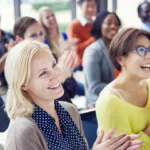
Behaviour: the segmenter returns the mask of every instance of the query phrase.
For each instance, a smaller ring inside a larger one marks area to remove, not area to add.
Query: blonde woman
[[[45,32],[46,37],[44,43],[49,45],[53,52],[59,57],[61,54],[61,52],[64,48],[65,41],[67,40],[67,36],[65,32],[60,32],[59,29],[58,25],[54,11],[51,8],[44,6],[39,9],[39,21]]]
[[[5,150],[72,150],[88,150],[87,145],[85,139],[79,114],[76,108],[71,104],[64,102],[59,102],[55,100],[63,95],[64,91],[62,87],[61,82],[62,78],[60,70],[57,65],[55,60],[48,46],[39,42],[35,41],[28,41],[24,40],[26,41],[21,42],[12,48],[6,60],[5,73],[9,88],[8,90],[7,97],[6,106],[8,114],[12,121],[8,133]],[[102,133],[93,146],[93,150],[113,150],[119,147],[119,150],[123,150],[129,147],[129,150],[133,150],[133,145],[138,144],[130,141],[130,140],[139,137],[135,135],[129,136],[122,134],[116,137],[112,137],[115,130],[113,130],[104,136],[104,133]],[[102,142],[102,144],[98,144]]]

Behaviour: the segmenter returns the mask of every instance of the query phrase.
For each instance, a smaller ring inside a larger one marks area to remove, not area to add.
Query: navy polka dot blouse
[[[73,121],[68,112],[60,105],[58,101],[55,101],[55,109],[58,115],[61,129],[62,131],[62,135],[59,131],[55,123],[55,121],[53,117],[52,117],[45,111],[41,108],[39,106],[35,105],[35,109],[32,115],[33,120],[35,121],[42,133],[46,141],[48,146],[48,150],[87,150],[86,144],[78,129],[76,125]]]

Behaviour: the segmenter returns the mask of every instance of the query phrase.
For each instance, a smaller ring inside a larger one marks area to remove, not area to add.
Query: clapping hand
[[[114,134],[116,130],[114,129],[113,129],[108,132],[108,133],[104,135],[104,132],[102,131],[96,140],[93,146],[93,150],[137,150],[141,147],[142,143],[140,140],[136,140],[136,139],[140,138],[140,136],[135,134],[131,135],[122,134],[115,136],[112,135]],[[135,139],[136,141],[134,141]]]

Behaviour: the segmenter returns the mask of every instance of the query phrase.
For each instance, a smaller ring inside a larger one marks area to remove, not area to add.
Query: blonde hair
[[[51,38],[50,40],[49,35],[47,27],[44,25],[42,17],[42,13],[45,11],[48,11],[49,10],[53,12],[54,13],[54,12],[50,7],[44,6],[40,8],[38,12],[39,14],[39,22],[43,28],[46,36],[48,38],[49,42],[51,42]],[[59,31],[58,22],[57,25],[56,29],[59,35]],[[55,15],[56,14],[54,14],[54,15]]]
[[[11,50],[8,54],[5,64],[5,73],[6,79],[8,83],[8,89],[6,103],[6,107],[8,115],[11,119],[12,119],[19,115],[28,116],[30,116],[32,113],[34,109],[30,95],[26,92],[22,90],[22,86],[24,85],[26,86],[27,85],[30,78],[31,68],[31,62],[33,55],[37,52],[41,50],[49,50],[48,46],[38,41],[24,40],[25,41],[21,42],[11,49]]]

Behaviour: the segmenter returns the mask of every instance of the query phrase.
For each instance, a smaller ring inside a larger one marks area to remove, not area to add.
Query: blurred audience
[[[91,35],[90,32],[93,22],[93,18],[96,14],[96,0],[78,0],[77,2],[80,7],[82,15],[78,18],[74,19],[71,24],[70,23],[67,29],[67,32],[69,39],[75,38],[77,40],[76,49],[76,55],[77,59],[75,65],[74,71],[81,70],[81,71],[83,70],[82,65],[82,59],[85,48],[92,43],[93,43],[94,39]]]
[[[115,13],[111,13],[107,11],[101,11],[97,16],[93,24],[91,31],[92,36],[96,39],[96,41],[87,47],[84,53],[83,60],[83,67],[86,81],[87,85],[86,95],[87,105],[88,107],[92,105],[94,106],[99,94],[106,85],[111,82],[114,78],[114,68],[110,59],[108,50],[110,43],[113,38],[117,33],[121,25],[121,21]]]
[[[0,27],[0,96],[4,96],[5,97],[7,87],[7,83],[5,79],[3,69],[4,71],[4,66],[8,51],[9,51],[9,48],[7,46],[8,43],[12,43],[15,39],[13,35],[9,32],[7,32],[3,31]],[[1,15],[0,17],[1,19]]]
[[[141,19],[141,22],[139,26],[137,27],[140,29],[144,30],[148,32],[150,32],[150,3],[147,1],[145,1],[139,5],[137,10],[139,18]]]

